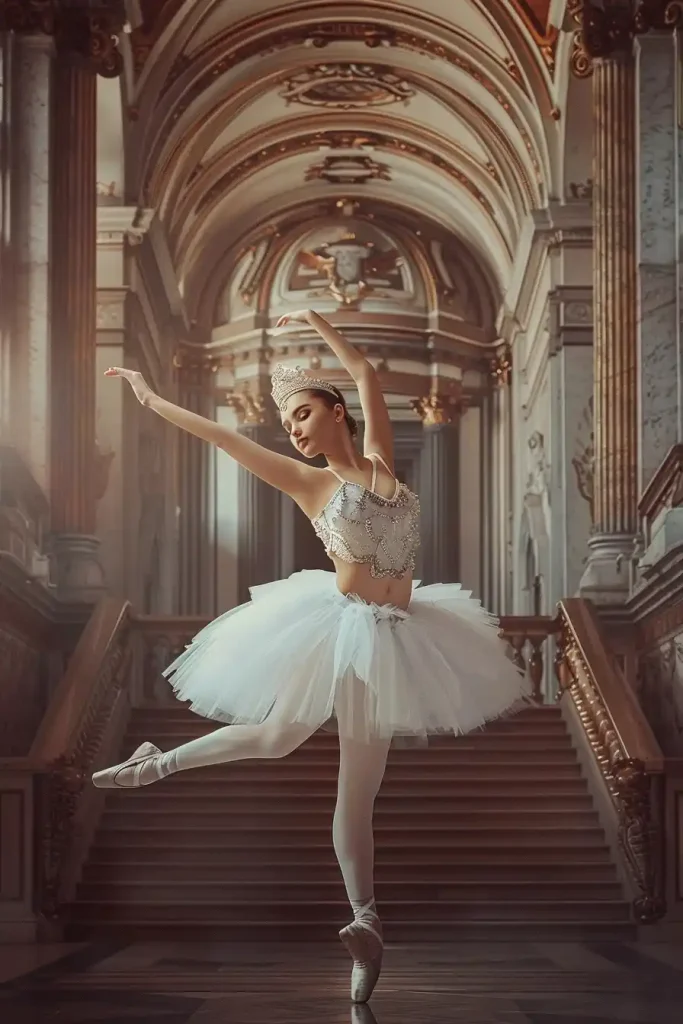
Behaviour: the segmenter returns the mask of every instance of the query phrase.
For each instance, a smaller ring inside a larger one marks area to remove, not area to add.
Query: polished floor
[[[0,1021],[13,1024],[249,1024],[515,1024],[681,1024],[683,1001],[683,945],[626,943],[588,944],[529,943],[397,946],[387,949],[385,968],[370,1007],[352,1007],[347,998],[348,963],[341,948],[316,946],[183,945],[170,943],[124,946],[0,947]]]

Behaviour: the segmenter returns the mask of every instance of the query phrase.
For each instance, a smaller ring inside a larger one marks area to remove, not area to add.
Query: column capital
[[[451,395],[433,392],[411,401],[411,407],[417,414],[425,427],[432,427],[450,425],[458,422],[463,411],[465,403],[462,396]]]
[[[568,0],[568,15],[578,27],[574,33],[574,42],[571,62],[572,70],[577,77],[589,77],[593,70],[593,62],[597,59],[616,59],[630,54],[634,39],[637,35],[653,30],[675,29],[683,23],[683,0]]]
[[[635,17],[637,33],[644,33],[651,30],[658,31],[672,30],[680,27],[683,23],[683,0],[637,0]]]
[[[41,34],[53,38],[58,51],[81,59],[96,73],[105,77],[117,77],[123,72],[123,59],[119,49],[118,37],[126,23],[124,0],[91,0],[86,4],[76,6],[72,0],[0,0],[0,31],[11,31],[32,36]]]
[[[151,209],[129,206],[114,205],[110,206],[97,206],[97,241],[99,246],[108,245],[120,245],[124,239],[134,246],[141,244],[151,224],[155,211]]]
[[[254,395],[250,392],[239,392],[231,391],[226,394],[225,404],[236,411],[239,425],[244,426],[268,426],[273,424],[272,405],[265,396],[258,394]]]
[[[495,355],[489,360],[489,373],[496,387],[501,388],[508,386],[512,378],[512,351],[510,345],[506,343],[499,347]]]

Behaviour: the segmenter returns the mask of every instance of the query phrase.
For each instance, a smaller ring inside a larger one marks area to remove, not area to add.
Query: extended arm
[[[393,471],[393,431],[388,411],[377,375],[372,364],[349,343],[337,330],[315,311],[307,310],[302,315],[302,319],[317,331],[330,348],[353,379],[357,386],[365,423],[364,445],[365,453],[378,453]],[[299,318],[299,314],[282,317],[280,324]]]
[[[129,381],[139,401],[166,420],[199,438],[215,445],[225,451],[245,468],[269,484],[291,496],[297,502],[305,500],[311,488],[311,468],[293,459],[271,451],[228,427],[176,405],[155,394],[149,387],[139,372],[116,367],[107,371],[107,376],[121,376]]]

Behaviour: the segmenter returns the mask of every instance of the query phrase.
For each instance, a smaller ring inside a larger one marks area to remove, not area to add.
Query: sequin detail
[[[373,578],[401,578],[414,571],[417,551],[419,547],[420,505],[418,496],[404,484],[398,484],[395,497],[385,498],[361,484],[345,481],[339,487],[323,510],[312,522],[316,533],[325,546],[326,552],[346,562],[369,564]]]

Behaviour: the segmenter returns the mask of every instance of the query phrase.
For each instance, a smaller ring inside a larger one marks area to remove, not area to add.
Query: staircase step
[[[504,716],[489,723],[484,727],[486,730],[504,727],[517,728],[531,723],[542,722],[548,723],[554,721],[563,723],[562,710],[558,705],[550,704],[529,704],[513,715]],[[173,700],[166,705],[140,706],[134,710],[134,721],[146,720],[152,722],[178,719],[199,722],[208,720],[191,711],[189,705]],[[323,730],[312,739],[324,739],[332,734]]]
[[[211,798],[226,801],[235,798],[249,800],[277,792],[282,800],[296,803],[311,798],[336,798],[336,775],[323,780],[310,776],[305,783],[305,794],[302,788],[302,779],[270,776],[261,780],[252,778],[247,774],[237,783],[229,776],[227,765],[223,775],[206,780],[197,772],[181,772],[166,779],[158,785],[124,792],[111,790],[107,795],[107,801],[135,801],[143,797],[162,800]],[[567,779],[548,779],[542,775],[513,780],[500,778],[492,786],[491,779],[474,777],[458,782],[457,786],[442,777],[417,779],[406,772],[406,778],[397,778],[395,771],[386,775],[378,799],[400,798],[404,793],[408,796],[422,795],[443,798],[454,797],[477,801],[495,799],[502,803],[520,798],[564,801],[568,797],[583,797],[589,795],[586,779],[579,776]]]
[[[524,781],[534,785],[541,781],[547,783],[582,778],[580,765],[572,761],[551,764],[528,762],[518,759],[487,763],[481,759],[474,763],[472,759],[438,765],[429,761],[416,761],[408,765],[390,765],[387,769],[387,780],[402,784],[445,779],[457,785],[470,780],[486,780],[490,788],[492,781]],[[308,781],[313,774],[318,781],[337,781],[338,765],[330,760],[319,759],[297,762],[286,759],[274,774],[272,762],[257,760],[198,768],[187,774],[188,778],[203,786],[208,781],[242,780],[272,783],[274,779],[302,784]]]
[[[440,860],[431,855],[418,861],[394,862],[377,855],[375,868],[378,885],[392,883],[404,885],[485,883],[495,885],[506,883],[536,884],[593,883],[601,885],[612,883],[617,879],[615,867],[607,860],[559,860],[555,862],[521,860],[509,863],[493,858],[466,861],[454,859],[448,853]],[[204,882],[228,882],[236,884],[267,883],[272,879],[282,884],[300,884],[302,879],[312,883],[340,881],[340,871],[334,857],[314,862],[298,861],[291,862],[277,858],[231,862],[222,858],[209,861],[203,858],[195,864]],[[83,879],[86,884],[117,882],[139,884],[171,882],[180,886],[191,877],[186,861],[161,862],[156,856],[150,860],[131,859],[129,850],[125,858],[114,859],[103,851],[97,860],[93,854],[84,871]]]
[[[344,887],[340,876],[333,882],[287,881],[276,878],[269,882],[219,881],[189,878],[180,874],[173,881],[122,880],[113,873],[108,881],[80,883],[78,901],[87,904],[142,904],[174,903],[182,893],[183,901],[195,903],[214,901],[223,905],[244,904],[246,899],[255,906],[269,903],[302,901],[309,903],[343,901]],[[498,879],[481,882],[464,882],[453,878],[435,879],[431,874],[429,879],[408,878],[398,882],[386,882],[379,876],[376,887],[376,896],[381,906],[391,902],[401,903],[408,895],[421,902],[522,901],[582,901],[591,900],[620,902],[622,898],[619,882],[592,882],[581,879],[567,879],[556,881],[529,880],[512,882]]]
[[[236,811],[228,808],[207,811],[192,807],[176,808],[170,807],[139,808],[135,807],[108,809],[101,820],[104,830],[143,828],[211,830],[218,825],[229,823],[231,831],[246,829],[250,831],[261,830],[267,817],[270,829],[287,830],[296,828],[329,830],[333,807],[310,809],[306,807],[291,809],[279,803]],[[458,829],[481,826],[488,829],[495,825],[507,830],[530,827],[599,828],[599,819],[596,810],[540,809],[524,810],[497,807],[460,810],[457,815],[449,814],[448,808],[422,807],[417,799],[405,802],[405,808],[391,810],[378,803],[374,816],[375,829],[378,834],[385,828],[404,829],[408,814],[413,819],[408,827],[431,827],[440,829],[457,824]]]
[[[183,865],[185,871],[202,870],[207,865],[235,866],[250,865],[255,868],[265,865],[300,866],[307,874],[310,865],[325,865],[338,870],[330,839],[303,842],[295,838],[292,843],[280,846],[275,852],[271,846],[257,844],[249,837],[237,837],[233,845],[207,845],[200,836],[187,836],[187,842],[172,847],[165,843],[151,842],[147,836],[142,844],[138,835],[129,843],[109,845],[98,832],[96,843],[91,850],[90,862],[96,864],[117,861],[165,865]],[[520,842],[502,847],[496,842],[485,844],[473,842],[439,850],[431,849],[420,842],[419,837],[410,844],[406,838],[400,845],[377,847],[376,862],[411,871],[422,872],[446,861],[453,866],[486,863],[498,873],[509,866],[517,867],[542,859],[545,864],[572,866],[589,863],[611,867],[610,850],[605,842],[577,842],[575,846],[545,845],[541,851],[534,842]]]
[[[524,733],[516,732],[482,733],[470,734],[437,743],[431,740],[427,746],[417,746],[395,747],[390,750],[389,760],[411,760],[419,754],[437,759],[448,759],[454,751],[511,750],[554,752],[560,750],[573,752],[570,734],[564,730],[548,734],[531,731]],[[215,727],[200,724],[191,728],[182,723],[176,725],[152,726],[155,734],[151,737],[148,728],[136,726],[128,731],[125,741],[126,748],[134,749],[142,743],[150,739],[163,748],[174,746],[217,731]],[[304,757],[334,755],[338,754],[338,739],[334,738],[324,744],[308,741],[287,756],[289,760]]]
[[[562,794],[529,793],[510,795],[500,794],[489,786],[481,793],[453,793],[451,786],[443,785],[443,795],[434,795],[435,783],[428,786],[407,787],[402,791],[381,790],[376,803],[376,813],[416,813],[420,815],[436,812],[442,821],[470,812],[496,813],[504,816],[527,812],[563,814],[570,812],[593,812],[593,804],[588,791]],[[283,806],[283,792],[281,786],[259,787],[248,793],[230,788],[216,794],[172,790],[165,785],[155,787],[153,793],[146,788],[123,793],[115,791],[107,797],[107,810],[119,813],[130,810],[140,813],[169,813],[179,818],[189,812],[236,816],[247,812],[290,814],[290,810]],[[306,796],[305,807],[307,813],[332,813],[336,799],[336,787],[330,787],[327,792]],[[514,807],[509,803],[514,798]]]
[[[388,773],[397,768],[404,772],[414,772],[429,771],[435,774],[443,771],[452,772],[479,766],[487,770],[500,766],[506,773],[511,766],[523,765],[537,770],[541,766],[552,771],[555,767],[576,774],[579,770],[577,758],[570,744],[559,746],[550,745],[547,750],[532,750],[520,743],[518,748],[479,744],[467,748],[456,743],[451,751],[442,748],[433,750],[396,751],[389,755],[387,766]],[[339,765],[339,749],[332,748],[328,751],[308,751],[301,749],[287,756],[281,765],[289,771],[315,771],[319,769],[336,772]],[[254,759],[247,762],[239,761],[218,767],[244,771],[269,765],[266,760]],[[124,760],[136,751],[142,740],[138,737],[128,740],[120,756]],[[192,738],[187,736],[164,742],[156,735],[155,740],[162,749],[170,749]]]
[[[269,903],[202,901],[196,899],[180,900],[157,902],[139,901],[134,904],[107,903],[78,901],[78,920],[83,921],[101,916],[103,907],[106,907],[106,917],[113,922],[141,920],[155,923],[203,919],[209,924],[286,922],[312,923],[329,926],[333,922],[347,922],[349,915],[348,901],[342,900],[309,902],[280,900]],[[513,920],[517,921],[590,920],[609,922],[628,922],[629,906],[624,900],[560,900],[526,899],[504,900],[498,898],[479,902],[450,900],[390,901],[382,903],[382,922],[421,920],[456,922],[471,920],[480,921]]]
[[[394,943],[410,945],[462,942],[502,943],[579,942],[633,942],[637,937],[637,928],[630,922],[607,922],[598,919],[564,920],[558,917],[552,921],[506,920],[444,922],[425,919],[418,921],[393,921],[384,925],[385,940],[388,946]],[[253,943],[261,947],[275,943],[294,943],[309,944],[313,942],[329,945],[335,934],[335,925],[328,921],[322,924],[300,923],[295,919],[282,922],[255,923],[248,921],[237,924],[207,922],[198,917],[184,920],[176,928],[184,943]],[[85,921],[76,916],[68,928],[67,937],[71,942],[105,938],[121,944],[169,942],[169,923],[152,923],[133,919],[123,922],[113,922],[106,917],[90,917]],[[191,989],[186,978],[180,976],[181,992]],[[196,985],[198,980],[193,972],[191,982]],[[338,919],[337,927],[347,922]]]
[[[600,845],[605,841],[601,829],[547,827],[506,828],[497,826],[460,827],[453,825],[420,827],[418,837],[409,821],[403,828],[382,827],[381,822],[375,830],[376,848],[383,849],[399,846],[414,845],[421,847],[428,843],[434,849],[467,849],[473,846],[494,847],[504,844],[511,848],[520,843],[540,850],[549,848]],[[234,847],[246,847],[267,844],[270,849],[330,842],[330,825],[303,827],[291,826],[278,828],[267,821],[247,830],[237,829],[230,825],[203,829],[161,828],[143,824],[130,829],[100,829],[100,841],[118,849],[142,843],[158,847],[194,845],[200,842],[207,846]]]

